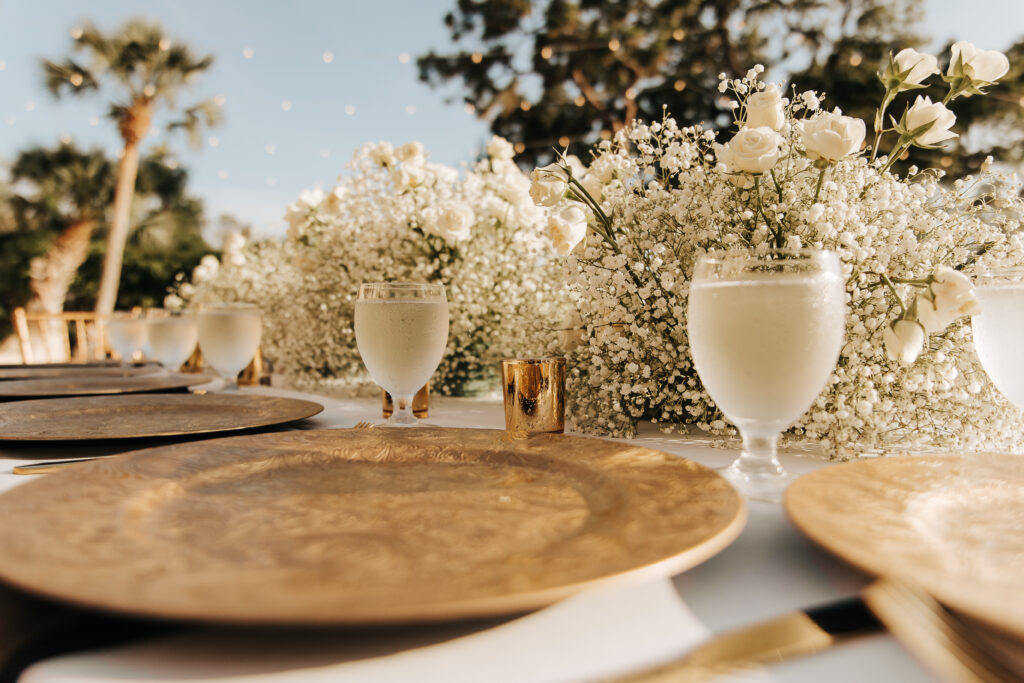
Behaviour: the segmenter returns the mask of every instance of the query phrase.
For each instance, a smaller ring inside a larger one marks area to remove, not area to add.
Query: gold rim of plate
[[[1004,454],[973,454],[969,455],[888,457],[843,463],[802,476],[787,489],[783,502],[788,516],[805,535],[840,558],[870,574],[896,577],[921,587],[947,605],[996,629],[1024,637],[1024,457]]]
[[[161,447],[79,465],[0,494],[0,578],[28,591],[90,607],[142,616],[230,623],[295,624],[374,624],[445,620],[514,614],[542,607],[591,586],[610,581],[670,576],[714,556],[737,538],[747,520],[745,502],[719,474],[690,460],[629,444],[566,435],[539,435],[513,442],[496,430],[422,429],[316,430],[233,437]]]
[[[0,381],[0,400],[58,397],[108,395],[152,392],[182,389],[210,382],[213,378],[202,375],[190,375],[170,373],[123,377],[82,376]]]
[[[246,394],[144,394],[43,399],[0,403],[0,442],[80,441],[134,439],[196,435],[251,429],[285,424],[314,416],[323,411],[323,406],[314,402],[296,399]]]

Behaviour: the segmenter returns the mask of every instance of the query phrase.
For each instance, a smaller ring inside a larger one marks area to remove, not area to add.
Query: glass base
[[[377,424],[376,427],[401,428],[412,428],[432,426],[418,419],[414,422],[400,422],[396,421],[392,418],[389,419]]]
[[[757,501],[775,503],[781,503],[783,494],[787,486],[798,477],[777,464],[772,464],[752,470],[746,466],[742,456],[728,466],[718,470],[746,499]]]

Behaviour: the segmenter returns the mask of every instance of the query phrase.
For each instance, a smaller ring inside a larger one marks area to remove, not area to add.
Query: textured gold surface
[[[510,443],[501,430],[401,429],[293,431],[178,444],[81,464],[0,494],[0,578],[31,591],[87,605],[144,615],[233,622],[294,623],[379,623],[447,619],[521,612],[546,605],[598,581],[618,576],[671,575],[718,553],[739,534],[747,515],[739,495],[715,472],[689,460],[627,444],[561,435],[541,435]]]
[[[4,381],[0,382],[0,399],[100,395],[139,393],[180,389],[209,382],[210,378],[200,375],[160,374],[126,377],[83,376]]]
[[[538,433],[564,433],[564,414],[565,358],[533,359],[502,360],[501,364],[506,430],[515,435]]]
[[[0,404],[0,441],[33,441],[119,439],[190,435],[255,428],[286,423],[315,415],[324,409],[315,402],[275,397],[243,394],[147,394],[141,395],[79,397],[21,401]]]
[[[128,377],[158,374],[164,372],[159,366],[151,365],[119,367],[88,366],[70,367],[37,367],[30,365],[13,368],[0,368],[0,380],[20,380],[27,379],[60,378],[64,379],[86,377],[105,377],[109,378]]]
[[[978,454],[967,456],[929,456],[891,457],[840,464],[803,476],[787,489],[784,504],[791,519],[807,536],[845,560],[873,574],[893,576],[919,586],[956,610],[1024,638],[1024,456]]]

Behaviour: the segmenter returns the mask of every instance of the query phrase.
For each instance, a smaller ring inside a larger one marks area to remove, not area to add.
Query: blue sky
[[[43,88],[39,58],[62,58],[71,48],[70,30],[88,17],[104,30],[137,15],[161,21],[171,39],[179,37],[201,53],[215,55],[215,65],[181,101],[185,103],[222,95],[225,123],[205,135],[201,150],[192,150],[181,135],[168,137],[160,128],[147,144],[169,143],[191,174],[192,190],[204,198],[210,219],[226,212],[252,224],[259,234],[281,233],[283,210],[304,188],[330,185],[351,156],[352,150],[363,142],[386,139],[396,143],[419,139],[436,161],[454,164],[472,159],[489,137],[485,124],[466,113],[460,104],[444,104],[446,92],[430,89],[418,81],[414,58],[432,47],[444,49],[449,42],[442,18],[456,0],[262,0],[149,0],[144,4],[122,0],[0,0],[0,160],[9,161],[18,151],[32,144],[53,145],[64,135],[84,147],[99,145],[113,154],[121,148],[101,97],[55,99]],[[928,0],[925,27],[938,44],[952,38],[969,40],[987,49],[1003,49],[1024,32],[1024,0],[973,0],[965,12],[966,0]]]

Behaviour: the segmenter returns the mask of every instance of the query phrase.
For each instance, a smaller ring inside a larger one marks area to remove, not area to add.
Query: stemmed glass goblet
[[[976,277],[975,292],[981,307],[981,312],[972,316],[972,329],[976,351],[983,367],[997,389],[1018,408],[1024,409],[1024,359],[1020,352],[1020,339],[1024,338],[1024,268],[1012,268],[993,271]]]
[[[142,315],[141,311],[115,311],[104,317],[106,328],[106,335],[111,348],[120,356],[122,365],[129,365],[143,352],[147,342],[147,327],[146,320]]]
[[[700,257],[696,263],[689,296],[688,335],[695,367],[706,390],[724,415],[739,429],[743,443],[741,454],[723,473],[749,499],[777,501],[793,476],[780,465],[777,455],[778,436],[805,412],[823,389],[840,352],[844,335],[845,290],[837,255],[829,251],[770,249],[738,251]]]
[[[238,390],[237,377],[252,360],[260,345],[262,326],[260,310],[256,305],[247,303],[201,304],[198,315],[198,341],[204,360],[224,378],[224,391]]]
[[[420,423],[412,411],[412,400],[417,391],[427,383],[442,359],[447,343],[449,327],[448,305],[443,285],[416,283],[362,283],[359,289],[354,311],[354,327],[358,350],[372,378],[393,397],[394,411],[384,426],[414,426]]]
[[[147,313],[147,331],[150,350],[154,359],[158,361],[165,369],[172,372],[179,369],[194,352],[198,339],[198,322],[195,312],[188,310],[179,312],[166,309],[150,309]]]

